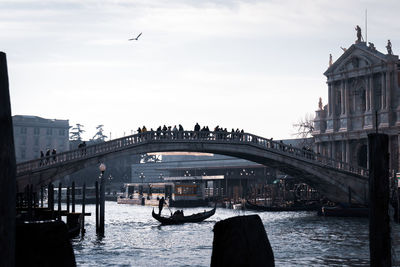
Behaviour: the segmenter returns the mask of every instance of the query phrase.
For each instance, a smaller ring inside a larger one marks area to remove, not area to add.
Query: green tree
[[[107,139],[108,137],[103,133],[104,131],[103,129],[104,125],[99,125],[96,127],[96,131],[97,131],[95,135],[93,136],[91,140],[98,142],[104,142],[106,137]]]
[[[81,134],[86,131],[82,129],[85,126],[78,123],[77,122],[76,126],[71,129],[70,134],[70,140],[73,140],[82,141],[82,139]]]

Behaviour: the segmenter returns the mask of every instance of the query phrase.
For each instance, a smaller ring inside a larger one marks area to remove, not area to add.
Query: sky
[[[391,39],[394,54],[398,54],[400,47],[400,25],[398,17],[400,0],[379,1],[317,0],[228,1],[168,0],[73,0],[69,1],[53,0],[0,0],[0,50],[7,54],[11,101],[13,115],[32,115],[52,119],[67,119],[72,127],[78,123],[84,125],[84,139],[92,138],[98,125],[103,124],[106,135],[115,138],[130,134],[140,126],[156,129],[160,125],[183,125],[185,130],[192,130],[196,122],[211,127],[238,128],[263,137],[278,139],[295,138],[296,129],[292,126],[308,114],[314,115],[320,97],[327,104],[327,92],[326,77],[322,74],[328,67],[330,53],[335,61],[343,52],[340,47],[350,47],[356,40],[355,26],[360,25],[364,37],[373,42],[378,50],[385,53],[387,40]],[[137,42],[127,40],[143,32]],[[366,37],[365,28],[365,17],[366,9],[368,20]]]

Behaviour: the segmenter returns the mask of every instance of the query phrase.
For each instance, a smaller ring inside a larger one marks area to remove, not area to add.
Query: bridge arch
[[[314,187],[327,197],[333,201],[343,202],[347,201],[349,188],[352,190],[352,196],[355,202],[366,203],[367,181],[367,170],[362,168],[355,168],[343,162],[321,156],[311,151],[307,151],[254,135],[246,133],[204,132],[193,132],[183,131],[181,132],[151,132],[133,135],[71,151],[58,154],[57,159],[50,164],[44,164],[40,159],[18,164],[17,169],[17,181],[20,186],[30,183],[37,185],[45,184],[89,166],[99,163],[108,158],[132,154],[142,154],[152,152],[164,152],[179,151],[212,153],[230,156],[248,160],[271,167],[298,178]]]

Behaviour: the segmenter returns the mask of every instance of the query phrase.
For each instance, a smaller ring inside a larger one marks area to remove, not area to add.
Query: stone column
[[[373,76],[372,73],[369,77],[369,85],[368,83],[369,95],[370,99],[369,104],[370,102],[369,110],[371,111],[375,111],[374,101],[374,97],[373,82]]]
[[[384,72],[382,72],[381,75],[381,100],[380,98],[381,102],[381,110],[384,110],[385,109],[386,99],[386,90]]]
[[[370,74],[369,74],[365,76],[365,84],[366,100],[365,98],[366,103],[366,107],[364,115],[364,129],[372,129],[373,127],[373,116],[371,108],[372,106],[372,94],[373,96],[372,87],[372,79]]]
[[[345,87],[344,83],[345,83],[342,79],[341,84],[341,114],[344,115],[345,113],[345,92],[344,85]]]
[[[367,169],[369,169],[369,164],[370,166],[369,161],[370,156],[369,153],[369,145],[368,138],[366,144],[367,142]]]
[[[345,79],[343,79],[341,83],[342,89],[341,87],[342,96],[341,94],[342,104],[342,110],[341,114],[340,119],[339,131],[343,132],[347,131],[348,127],[348,116],[349,112],[348,105],[348,99],[347,80]]]
[[[365,83],[365,99],[366,105],[365,112],[367,112],[371,109],[369,108],[370,104],[369,99],[370,99],[369,94],[370,94],[369,89],[369,83],[368,85],[369,81],[367,74],[364,79]]]
[[[344,162],[346,162],[346,142],[344,139],[341,143],[341,147],[342,157],[341,161]]]
[[[350,156],[351,158],[350,149],[350,140],[346,140],[346,162],[350,164]]]
[[[328,83],[328,116],[330,117],[332,114],[332,87],[331,83]]]
[[[332,118],[336,117],[336,91],[334,86],[331,86],[331,90],[332,94],[331,98],[332,102],[332,114],[331,112]]]
[[[400,169],[400,134],[398,134],[397,137],[397,149],[396,154],[397,152],[398,158],[397,156],[398,162],[396,163],[397,165],[397,170],[399,173]]]
[[[333,88],[332,83],[329,82],[328,85],[328,117],[326,121],[327,126],[326,128],[326,132],[333,132],[334,128],[333,120],[334,114],[334,103],[333,92]]]
[[[331,142],[332,148],[332,154],[331,158],[336,159],[336,150],[335,141],[333,141]]]
[[[393,168],[393,161],[392,146],[393,144],[392,139],[390,135],[388,135],[388,145],[389,161],[389,170],[391,171]],[[389,176],[391,175],[389,172]]]
[[[386,98],[385,105],[385,109],[388,110],[390,109],[391,92],[391,88],[390,75],[390,70],[387,70],[386,74],[386,78],[385,89],[386,87],[385,94]],[[389,66],[388,67],[389,69]]]

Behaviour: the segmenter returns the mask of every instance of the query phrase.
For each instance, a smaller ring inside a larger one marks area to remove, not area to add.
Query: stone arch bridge
[[[244,159],[275,168],[285,173],[300,179],[315,188],[323,195],[333,201],[340,202],[347,202],[350,189],[353,202],[359,203],[367,203],[368,181],[368,169],[353,167],[346,163],[322,156],[313,152],[293,147],[248,133],[175,131],[171,132],[158,132],[150,131],[92,145],[86,147],[57,154],[55,159],[51,156],[17,164],[17,184],[20,191],[26,184],[32,184],[37,187],[66,176],[88,166],[100,163],[109,158],[132,154],[139,154],[153,152],[186,151],[191,152],[202,152],[226,155]]]

